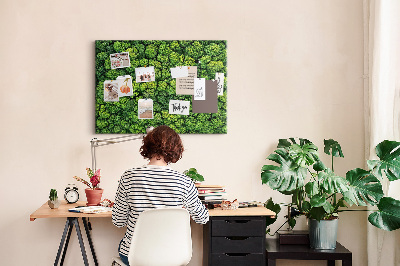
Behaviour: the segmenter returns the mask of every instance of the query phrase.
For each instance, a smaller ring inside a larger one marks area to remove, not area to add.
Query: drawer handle
[[[233,257],[245,257],[249,255],[251,253],[225,253],[226,256]]]
[[[225,220],[226,223],[246,223],[250,222],[250,220]]]
[[[230,237],[224,237],[228,240],[245,240],[249,238],[250,237],[240,236],[232,236]]]

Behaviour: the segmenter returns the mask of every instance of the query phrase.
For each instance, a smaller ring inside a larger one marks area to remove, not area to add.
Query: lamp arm
[[[92,169],[95,173],[96,169],[96,147],[104,146],[112,144],[120,143],[130,141],[136,140],[144,138],[145,134],[142,134],[138,135],[128,135],[111,138],[106,139],[102,139],[100,140],[96,138],[94,138],[90,141],[91,145],[92,166]],[[146,129],[146,133],[149,133],[155,128],[151,126]]]

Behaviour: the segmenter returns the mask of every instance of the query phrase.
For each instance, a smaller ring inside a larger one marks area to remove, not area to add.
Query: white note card
[[[185,115],[189,115],[190,103],[190,101],[172,100],[170,100],[169,103],[169,114]]]
[[[224,79],[224,73],[216,73],[215,75],[215,79],[217,82],[217,86],[218,96],[223,95]]]
[[[195,78],[194,81],[194,100],[205,100],[205,78]]]
[[[188,77],[189,73],[188,70],[188,66],[178,66],[174,68],[170,68],[172,78],[177,78]]]

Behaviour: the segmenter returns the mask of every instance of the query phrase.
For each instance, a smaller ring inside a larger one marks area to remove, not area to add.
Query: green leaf
[[[269,198],[264,204],[264,207],[274,212],[275,214],[274,218],[271,218],[271,216],[267,216],[266,219],[266,226],[268,226],[272,224],[277,220],[278,214],[281,210],[281,208],[279,204],[275,204],[272,199],[273,198]]]
[[[305,186],[305,191],[308,195],[309,199],[310,198],[319,193],[320,192],[318,186],[318,184],[315,180],[314,182],[308,182]]]
[[[308,218],[311,218],[316,220],[319,221],[323,219],[325,217],[326,213],[323,207],[313,207],[308,214]]]
[[[328,194],[339,193],[343,193],[349,190],[348,183],[348,182],[345,178],[335,175],[335,174],[331,169],[327,168],[322,172],[318,173],[318,178],[322,185],[321,184],[322,191]]]
[[[378,211],[373,213],[369,215],[368,219],[371,224],[379,228],[384,230],[389,231],[395,230],[400,228],[400,201],[394,199],[390,197],[385,197],[380,200],[378,207]]]
[[[309,201],[304,201],[302,205],[302,211],[307,212],[311,209],[311,205]]]
[[[311,206],[314,207],[322,207],[326,213],[330,213],[333,209],[332,205],[328,202],[325,196],[321,195],[314,195],[310,200]]]
[[[335,157],[344,157],[340,144],[336,141],[332,139],[326,140],[324,138],[324,151],[326,154],[331,155]]]
[[[262,168],[261,178],[263,184],[267,184],[269,186],[273,189],[281,192],[290,191],[294,190],[304,185],[304,180],[307,174],[307,170],[300,167],[290,159],[286,150],[282,149],[277,149],[274,154],[269,155],[267,158],[268,159],[275,162],[279,164],[279,166],[271,165],[264,165]]]
[[[296,222],[295,218],[292,218],[288,220],[288,223],[291,229],[292,228],[293,230],[294,226],[295,228]]]
[[[313,143],[309,142],[302,145],[294,144],[289,147],[289,155],[292,160],[298,165],[305,168],[306,167],[312,165],[317,161],[319,160],[318,152],[318,148]]]
[[[346,197],[346,201],[350,204],[354,204],[364,206],[368,204],[372,205],[376,205],[380,200],[383,196],[382,186],[378,179],[368,171],[363,169],[357,168],[346,173],[346,178],[349,182],[349,190],[342,194]]]
[[[290,142],[286,139],[279,139],[277,148],[287,148],[291,146],[293,144]]]
[[[323,163],[323,162],[319,160],[313,165],[313,169],[318,172],[321,171],[325,170],[327,168]]]
[[[400,151],[400,142],[384,140],[376,146],[375,150],[377,155],[381,160],[371,160],[367,161],[368,166],[372,171],[375,176],[382,179],[382,171],[384,171],[389,181],[392,181],[400,179],[400,157],[399,159]]]

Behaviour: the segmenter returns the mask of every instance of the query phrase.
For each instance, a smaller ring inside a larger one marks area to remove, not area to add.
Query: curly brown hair
[[[162,157],[166,163],[175,163],[182,158],[182,154],[184,150],[184,148],[180,137],[174,130],[167,126],[163,125],[157,127],[146,135],[143,140],[143,144],[140,150],[140,154],[145,158],[150,159],[154,157]]]

